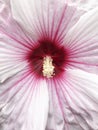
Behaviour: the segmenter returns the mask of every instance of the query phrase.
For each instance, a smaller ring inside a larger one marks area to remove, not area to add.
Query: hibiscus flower
[[[97,8],[87,11],[83,11],[81,7],[69,3],[64,0],[0,0],[0,130],[98,130],[98,62],[98,10]]]

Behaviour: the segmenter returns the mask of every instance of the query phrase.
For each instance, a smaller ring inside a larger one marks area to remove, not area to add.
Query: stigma
[[[55,68],[53,64],[53,59],[49,56],[45,56],[43,59],[43,68],[42,72],[44,77],[48,78],[52,78],[53,76],[54,74],[55,76],[55,71],[54,70]]]

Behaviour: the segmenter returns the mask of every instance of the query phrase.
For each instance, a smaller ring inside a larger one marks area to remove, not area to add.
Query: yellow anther
[[[53,59],[49,56],[47,56],[43,58],[43,68],[42,73],[43,71],[43,76],[49,78],[53,77],[54,73],[54,70],[55,66],[54,68],[52,61],[53,63]]]

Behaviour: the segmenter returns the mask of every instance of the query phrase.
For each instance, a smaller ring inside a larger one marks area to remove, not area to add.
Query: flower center
[[[35,74],[36,74],[37,77],[42,78],[50,78],[59,77],[65,70],[65,66],[67,63],[67,51],[66,51],[64,46],[62,46],[58,43],[55,41],[54,41],[47,39],[43,39],[39,41],[34,45],[36,46],[33,46],[27,57],[29,61],[31,67],[31,71]]]
[[[53,59],[49,56],[47,56],[43,58],[43,71],[42,69],[43,75],[44,77],[49,78],[53,77],[54,73],[54,69],[55,67],[53,65]]]

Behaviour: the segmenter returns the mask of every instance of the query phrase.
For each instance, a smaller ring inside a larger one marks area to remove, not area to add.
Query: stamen
[[[55,66],[54,68],[52,61],[53,63],[53,59],[49,56],[47,56],[43,58],[43,68],[42,73],[43,71],[43,76],[48,77],[46,78],[50,78],[53,77],[54,73],[54,70]]]

